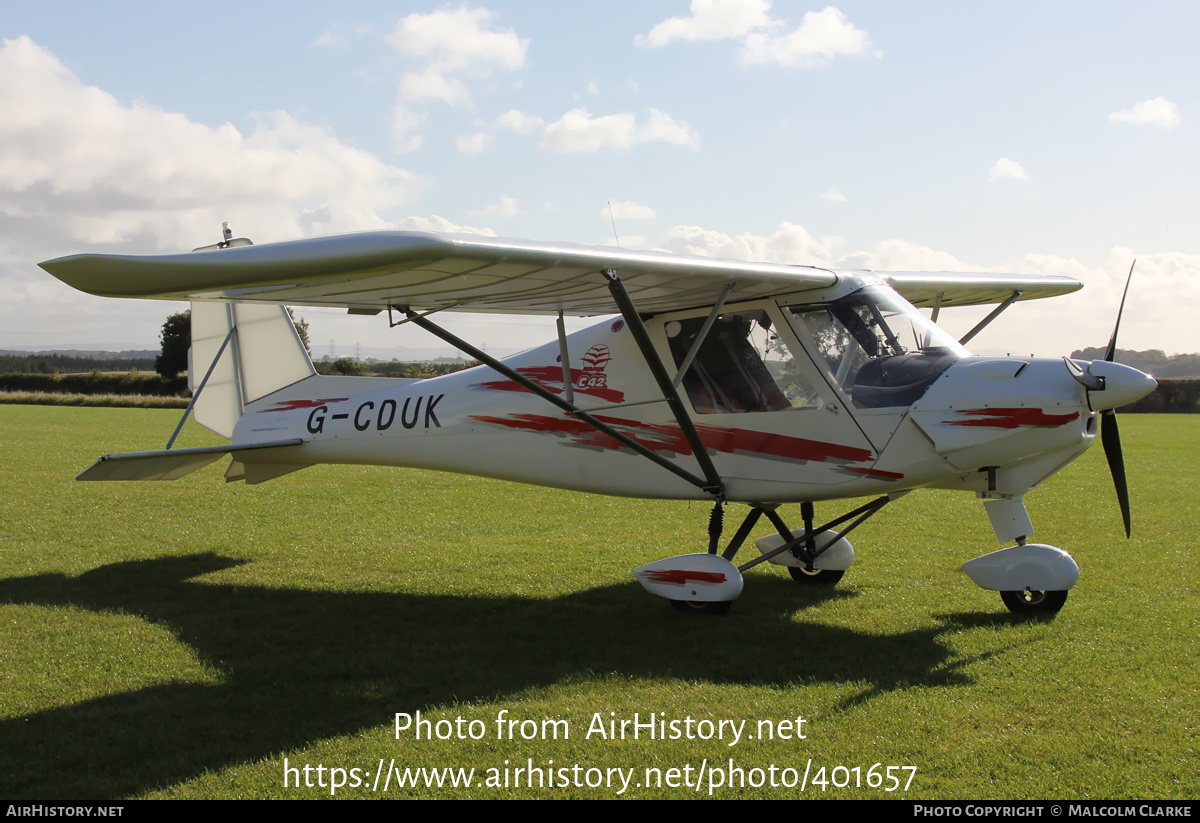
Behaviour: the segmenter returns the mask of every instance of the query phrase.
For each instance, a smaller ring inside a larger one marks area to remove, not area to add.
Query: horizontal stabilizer
[[[303,439],[295,438],[271,442],[114,454],[99,457],[98,461],[78,476],[76,480],[175,480],[212,463],[227,454],[235,454],[251,450],[277,448],[291,448],[303,443]]]

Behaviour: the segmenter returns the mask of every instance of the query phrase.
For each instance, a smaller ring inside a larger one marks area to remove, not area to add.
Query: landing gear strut
[[[819,527],[813,525],[813,506],[811,502],[802,503],[803,531],[791,531],[772,505],[754,504],[723,553],[718,554],[723,523],[723,503],[717,501],[709,525],[709,552],[667,558],[635,569],[635,576],[649,592],[670,600],[675,610],[695,614],[725,614],[742,589],[742,573],[766,560],[787,566],[793,579],[807,585],[831,586],[840,581],[853,559],[853,550],[844,536],[905,491],[879,498]],[[777,533],[755,541],[762,555],[737,567],[732,561],[758,521],[764,514],[776,528]],[[833,528],[853,519],[852,523],[840,533]]]

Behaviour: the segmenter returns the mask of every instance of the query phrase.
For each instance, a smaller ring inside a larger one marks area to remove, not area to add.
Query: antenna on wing
[[[228,248],[253,245],[252,241],[247,238],[233,238],[233,233],[228,221],[222,223],[222,240],[217,243],[200,247],[193,249],[194,252],[209,251]]]
[[[617,247],[621,246],[615,224],[615,220],[610,199],[607,202],[613,229]]]

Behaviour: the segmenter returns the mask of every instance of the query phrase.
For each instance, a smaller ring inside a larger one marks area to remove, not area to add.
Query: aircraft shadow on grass
[[[747,599],[737,615],[724,619],[672,613],[663,603],[647,601],[635,583],[608,586],[550,599],[318,591],[190,582],[192,578],[244,564],[210,553],[110,564],[75,577],[49,574],[0,581],[0,603],[65,606],[138,615],[171,631],[225,678],[221,684],[167,683],[0,721],[0,796],[117,798],[185,781],[204,773],[389,723],[394,714],[467,701],[487,701],[593,674],[785,687],[803,683],[868,682],[867,696],[898,688],[969,683],[961,656],[940,642],[939,634],[991,616],[967,615],[942,618],[956,626],[882,635],[793,620],[794,611],[846,593],[800,591],[787,579],[755,579],[764,596]]]

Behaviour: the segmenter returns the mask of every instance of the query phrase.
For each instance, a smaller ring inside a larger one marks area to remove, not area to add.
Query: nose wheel
[[[845,570],[816,569],[809,571],[803,567],[793,566],[788,566],[788,570],[793,580],[804,585],[819,586],[832,586],[837,584],[845,574]]]
[[[1012,612],[1022,614],[1055,614],[1061,610],[1067,599],[1068,591],[1037,591],[1027,589],[1023,591],[1000,591],[1001,598],[1007,608]]]
[[[671,600],[672,607],[675,611],[692,614],[723,615],[728,613],[733,601],[704,602],[680,600]]]

